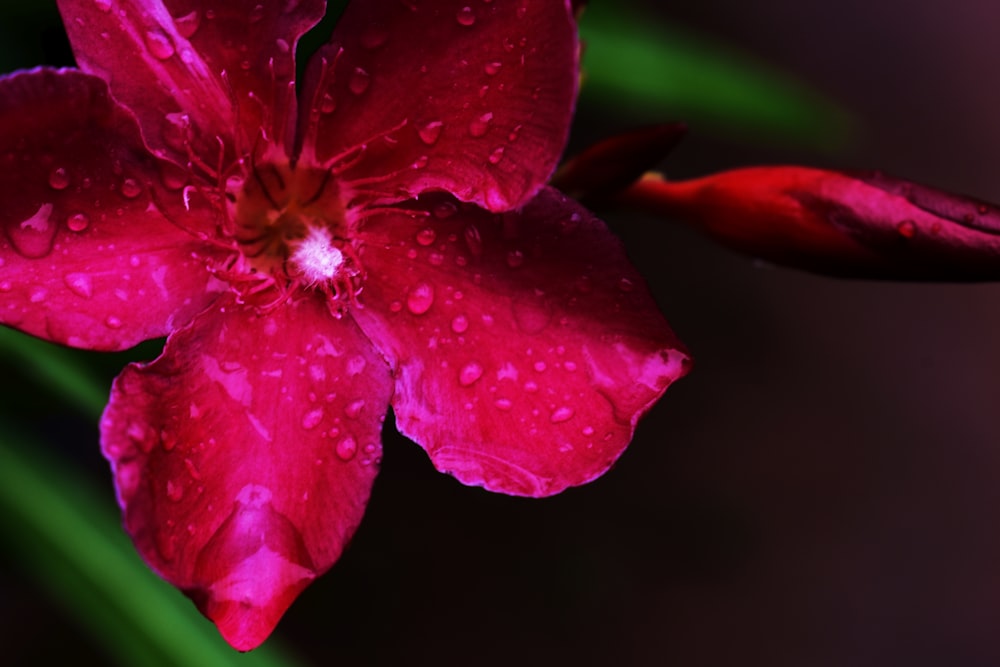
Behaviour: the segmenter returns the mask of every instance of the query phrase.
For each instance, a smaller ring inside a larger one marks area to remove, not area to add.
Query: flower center
[[[242,293],[255,293],[275,286],[281,300],[296,287],[321,289],[333,302],[346,295],[352,299],[360,289],[360,265],[350,244],[344,204],[337,181],[329,170],[299,166],[294,168],[283,162],[269,162],[255,165],[245,179],[229,191],[230,217],[234,225],[234,236],[241,252],[239,276],[234,281],[248,286]],[[335,309],[342,311],[343,303]]]

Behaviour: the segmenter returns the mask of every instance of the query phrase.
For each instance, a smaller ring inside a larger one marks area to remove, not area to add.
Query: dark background
[[[365,521],[343,559],[294,604],[276,633],[309,663],[352,665],[774,665],[1000,665],[1000,318],[996,285],[919,285],[840,281],[779,269],[766,269],[660,220],[607,213],[666,315],[696,357],[695,373],[674,386],[641,424],[633,444],[613,470],[595,483],[546,500],[512,499],[465,487],[435,472],[420,449],[387,429],[384,462]],[[1000,58],[1000,4],[987,0],[903,0],[822,2],[794,0],[650,2],[646,10],[740,48],[796,76],[838,101],[860,121],[855,141],[834,156],[700,132],[695,118],[692,134],[664,165],[675,178],[756,162],[801,162],[820,166],[881,167],[897,175],[1000,202],[1000,87],[994,82]],[[103,653],[15,564],[0,557],[0,651],[31,658],[66,651],[81,664],[100,663]],[[67,423],[79,431],[69,455],[107,485],[107,503],[115,502],[91,424]],[[625,119],[581,108],[579,137],[625,127]],[[14,10],[0,3],[0,25],[9,32]],[[42,27],[22,24],[28,45]]]

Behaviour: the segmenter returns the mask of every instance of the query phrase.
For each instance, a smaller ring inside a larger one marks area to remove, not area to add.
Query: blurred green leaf
[[[79,620],[121,665],[144,665],[224,667],[231,665],[246,667],[291,667],[297,663],[280,653],[273,640],[250,654],[238,654],[225,643],[210,623],[195,612],[191,603],[173,588],[153,575],[138,557],[121,528],[112,507],[78,477],[36,453],[46,448],[33,446],[13,434],[0,430],[0,523],[5,547],[20,556],[25,569],[34,573]]]
[[[648,18],[624,11],[615,3],[597,2],[589,4],[581,19],[581,34],[585,42],[583,65],[584,83],[581,98],[584,102],[641,123],[683,121],[695,126],[701,125],[746,140],[788,143],[831,152],[841,149],[850,135],[852,121],[846,112],[811,88],[739,51],[692,32],[652,22]]]

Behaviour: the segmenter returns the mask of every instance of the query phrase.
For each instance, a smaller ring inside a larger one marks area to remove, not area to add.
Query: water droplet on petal
[[[66,169],[60,167],[52,169],[49,175],[49,185],[56,190],[62,190],[68,187],[70,183],[70,180]]]
[[[158,31],[150,31],[146,33],[145,38],[146,45],[152,55],[159,60],[165,60],[173,56],[175,52],[174,46],[166,35]]]
[[[363,68],[357,67],[354,71],[347,86],[351,92],[356,95],[361,95],[369,88],[371,77]]]
[[[502,411],[508,411],[512,409],[513,405],[512,401],[505,398],[501,398],[496,400],[494,404],[496,408]]]
[[[336,108],[336,102],[333,96],[329,93],[324,93],[320,100],[320,112],[324,114],[332,113]]]
[[[469,134],[474,137],[480,137],[486,134],[493,118],[493,112],[487,112],[469,122]]]
[[[112,4],[112,0],[95,0],[95,4],[98,9],[103,12],[109,12],[111,8]]]
[[[357,419],[366,403],[364,399],[357,399],[349,403],[345,408],[345,415],[351,419]]]
[[[564,406],[557,409],[551,414],[550,419],[551,423],[560,423],[568,421],[574,416],[574,411],[568,407]]]
[[[422,169],[426,167],[429,161],[429,157],[426,155],[420,155],[411,165],[411,169]]]
[[[178,33],[186,39],[192,37],[197,30],[200,24],[200,14],[195,10],[183,16],[174,19],[174,23]]]
[[[176,482],[172,480],[168,480],[166,486],[167,497],[174,502],[178,502],[183,498],[184,492],[184,488],[183,484]]]
[[[324,411],[322,407],[311,410],[303,416],[301,424],[302,428],[308,430],[315,428],[322,420],[324,415]]]
[[[428,146],[435,144],[438,140],[441,134],[443,127],[443,122],[439,121],[431,121],[424,125],[418,129],[418,134],[421,140]]]
[[[452,331],[457,334],[461,334],[468,330],[469,323],[468,318],[463,315],[458,315],[452,319],[451,326]]]
[[[127,178],[122,182],[121,192],[123,196],[129,199],[133,199],[139,196],[142,191],[142,188],[136,180],[131,178]]]
[[[90,220],[85,214],[81,213],[70,215],[67,221],[67,227],[74,232],[82,232],[89,226]]]
[[[488,157],[489,163],[495,165],[499,163],[502,160],[505,148],[502,146],[496,148],[492,151]]]
[[[436,233],[433,229],[428,227],[421,230],[417,233],[416,238],[417,243],[422,246],[429,246],[436,240]]]
[[[469,386],[473,384],[482,377],[484,370],[482,366],[476,362],[469,362],[463,366],[459,373],[459,382],[461,386]]]
[[[105,321],[106,326],[111,329],[117,329],[122,328],[123,324],[120,318],[113,316],[108,316]]]
[[[903,238],[910,239],[914,237],[917,230],[914,221],[910,220],[902,220],[897,226],[897,231]]]
[[[475,16],[471,7],[467,6],[459,10],[456,15],[456,19],[459,24],[467,27],[472,26],[475,22]]]
[[[410,312],[416,315],[420,315],[425,313],[432,307],[434,300],[434,291],[432,286],[427,283],[419,283],[407,294],[407,306]]]
[[[494,76],[500,72],[502,65],[502,63],[498,61],[488,62],[484,67],[484,70],[487,75]]]
[[[357,445],[355,440],[348,436],[337,443],[335,450],[338,457],[344,461],[349,461],[353,459],[357,452]]]
[[[83,273],[69,273],[64,276],[64,281],[68,288],[75,294],[84,298],[90,298],[93,293],[92,279],[90,275]]]
[[[51,252],[56,232],[56,225],[51,223],[50,219],[54,206],[50,202],[40,206],[34,214],[18,223],[9,225],[7,229],[8,235],[16,251],[23,256],[30,258],[38,258],[43,257]]]

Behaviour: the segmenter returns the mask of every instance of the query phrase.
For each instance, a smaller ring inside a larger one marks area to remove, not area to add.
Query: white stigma
[[[296,245],[292,251],[290,259],[306,283],[310,285],[333,280],[344,261],[344,257],[341,251],[333,245],[330,233],[326,228],[310,228],[307,236]]]

